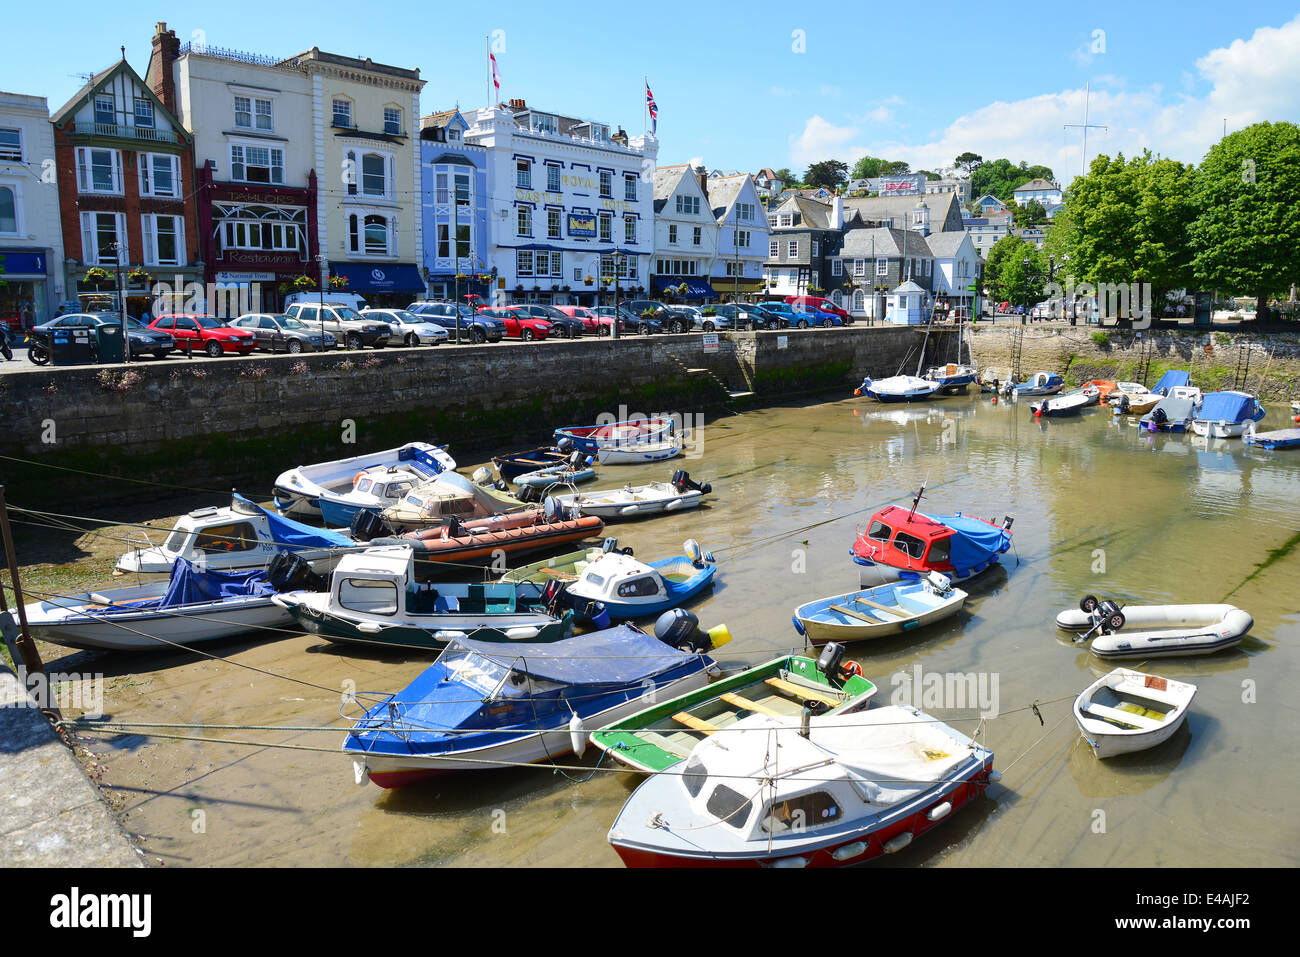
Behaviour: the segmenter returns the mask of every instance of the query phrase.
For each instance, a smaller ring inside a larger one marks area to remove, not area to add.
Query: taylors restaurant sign
[[[902,177],[880,177],[879,182],[879,195],[917,195],[923,193],[926,180],[924,174]]]

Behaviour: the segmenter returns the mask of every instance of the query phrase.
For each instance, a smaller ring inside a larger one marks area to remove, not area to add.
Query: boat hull
[[[506,633],[513,629],[523,629],[533,632],[525,640],[532,642],[559,641],[572,633],[571,624],[539,613],[479,614],[455,614],[420,616],[428,619],[385,622],[378,632],[363,631],[361,626],[372,623],[375,619],[344,616],[299,604],[289,604],[288,612],[303,630],[335,643],[361,645],[369,647],[439,652],[455,637],[471,634],[476,640],[508,642],[514,640]]]
[[[58,604],[65,599],[31,604],[26,609],[29,629],[33,638],[66,647],[87,650],[144,651],[168,650],[176,644],[188,646],[289,624],[292,618],[268,597],[178,607],[160,612],[118,612],[60,617],[68,605]]]
[[[1111,634],[1103,634],[1092,639],[1090,650],[1098,658],[1111,659],[1203,656],[1237,646],[1253,625],[1253,617],[1233,605],[1215,605],[1155,606],[1125,606],[1122,610],[1126,620],[1123,628]],[[1057,628],[1078,633],[1093,627],[1093,617],[1078,609],[1067,609],[1056,617]]]
[[[887,637],[924,627],[954,615],[964,607],[967,594],[959,589],[952,589],[950,596],[926,611],[912,612],[910,617],[903,617],[903,611],[890,613],[894,620],[863,621],[833,610],[830,605],[848,606],[856,598],[864,596],[873,600],[879,592],[891,590],[877,586],[858,592],[807,603],[795,609],[793,616],[803,634],[812,645],[820,646],[832,641],[851,642]],[[869,606],[856,609],[859,613],[874,614],[878,609]]]
[[[1185,722],[1197,689],[1194,685],[1120,668],[1093,683],[1074,701],[1073,712],[1077,727],[1097,758],[1103,759],[1154,748],[1170,739]],[[1108,707],[1096,711],[1096,698],[1108,690],[1117,692],[1117,697],[1140,700],[1142,709],[1151,704],[1167,707],[1162,719],[1155,720]],[[1127,728],[1122,728],[1112,723],[1115,719],[1131,725]]]

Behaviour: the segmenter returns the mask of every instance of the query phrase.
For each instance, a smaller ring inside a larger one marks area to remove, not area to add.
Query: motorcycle
[[[51,355],[48,343],[42,341],[30,335],[28,337],[28,357],[34,364],[42,366],[50,363]]]

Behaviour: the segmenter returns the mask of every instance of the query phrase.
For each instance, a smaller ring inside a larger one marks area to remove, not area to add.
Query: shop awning
[[[331,275],[345,277],[348,281],[346,289],[350,292],[361,293],[389,293],[424,292],[425,285],[415,264],[391,264],[355,263],[355,264],[331,264]]]
[[[663,293],[670,290],[670,294],[681,295],[679,291],[680,287],[684,282],[687,288],[685,298],[702,298],[715,299],[720,298],[716,290],[706,281],[697,279],[665,277],[652,277],[652,289],[656,292]]]

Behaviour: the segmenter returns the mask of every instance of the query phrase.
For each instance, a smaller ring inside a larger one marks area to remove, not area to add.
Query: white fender
[[[571,717],[569,724],[569,731],[572,749],[577,757],[581,758],[585,752],[587,743],[587,737],[584,732],[581,719],[575,711]]]

